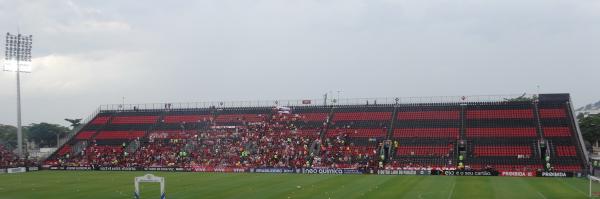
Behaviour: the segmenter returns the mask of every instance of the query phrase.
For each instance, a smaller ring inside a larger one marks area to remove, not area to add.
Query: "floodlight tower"
[[[20,158],[24,158],[23,149],[22,123],[21,118],[21,107],[20,84],[20,72],[31,73],[31,57],[32,39],[32,35],[23,35],[19,33],[15,35],[8,33],[6,35],[5,62],[4,65],[4,71],[16,72],[17,80],[17,140],[18,142],[17,147],[18,147],[17,151]]]

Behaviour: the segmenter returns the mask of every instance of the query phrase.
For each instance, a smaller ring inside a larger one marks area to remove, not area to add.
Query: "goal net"
[[[147,174],[139,177],[135,177],[134,182],[135,189],[134,196],[135,199],[140,199],[140,188],[139,184],[142,183],[160,183],[160,199],[166,199],[165,188],[165,181],[163,177],[158,177],[151,174]]]
[[[600,198],[600,178],[595,176],[588,176],[589,180],[589,185],[588,190],[589,188],[589,193],[588,193],[590,198]]]

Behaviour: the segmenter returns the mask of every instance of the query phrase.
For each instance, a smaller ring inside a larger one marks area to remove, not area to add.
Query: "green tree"
[[[580,120],[584,118],[586,116],[582,113],[580,113],[575,117],[579,120]]]
[[[598,143],[596,142],[600,140],[600,114],[595,114],[597,115],[590,115],[587,117],[583,118],[579,120],[579,124],[582,135],[584,138],[586,140],[593,144]]]
[[[0,144],[2,144],[12,146],[16,146],[17,144],[17,128],[13,126],[9,125],[4,125],[0,124]]]
[[[29,141],[33,141],[39,145],[39,147],[53,147],[57,146],[59,138],[63,137],[68,134],[70,130],[66,127],[59,125],[55,124],[43,123],[37,124],[31,124],[27,129],[27,137]]]

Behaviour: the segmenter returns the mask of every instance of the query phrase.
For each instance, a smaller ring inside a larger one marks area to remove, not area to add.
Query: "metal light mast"
[[[8,33],[6,35],[5,60],[4,67],[4,71],[16,72],[17,78],[17,136],[18,142],[17,147],[18,147],[17,151],[20,158],[24,158],[23,149],[22,123],[21,118],[21,107],[20,84],[20,73],[23,72],[27,73],[31,72],[31,57],[32,39],[32,35],[25,35],[19,34],[15,35]]]

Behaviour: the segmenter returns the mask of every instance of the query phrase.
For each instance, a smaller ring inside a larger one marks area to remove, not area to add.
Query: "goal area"
[[[139,184],[142,183],[160,183],[160,199],[166,199],[165,186],[165,182],[164,177],[159,177],[152,174],[148,174],[139,177],[135,177],[134,182],[134,188],[135,186],[134,194],[134,198],[136,199],[140,199],[140,189]]]
[[[591,176],[588,176],[589,181],[589,185],[588,189],[589,191],[588,196],[591,198],[600,198],[600,177],[593,176],[589,175]]]

